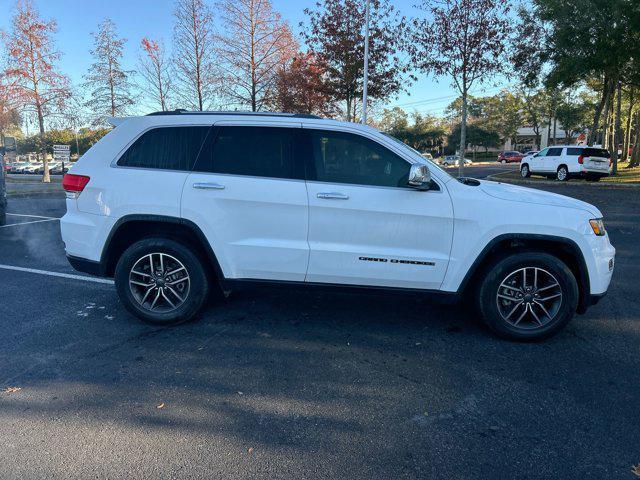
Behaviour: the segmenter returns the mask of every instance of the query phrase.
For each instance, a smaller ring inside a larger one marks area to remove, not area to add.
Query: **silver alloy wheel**
[[[543,269],[536,267],[523,267],[507,275],[500,285],[496,297],[497,306],[502,319],[518,329],[532,330],[544,327],[555,318],[562,305],[562,289],[555,276]]]
[[[521,176],[525,178],[528,176],[529,170],[527,165],[524,165],[521,169]]]
[[[179,260],[172,256],[164,253],[150,253],[139,259],[131,269],[129,277],[129,284],[132,295],[139,305],[146,310],[159,313],[169,313],[180,307],[188,297],[190,289],[190,279],[187,269]]]
[[[562,167],[560,168],[559,168],[557,172],[557,176],[558,180],[563,181],[566,179],[567,175],[568,172],[567,172],[566,168]]]

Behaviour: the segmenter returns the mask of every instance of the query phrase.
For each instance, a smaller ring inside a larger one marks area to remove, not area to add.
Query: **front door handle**
[[[324,193],[319,193],[317,194],[317,198],[322,199],[331,199],[348,200],[349,196],[348,195],[337,192],[328,192]]]
[[[216,190],[221,190],[225,189],[225,186],[220,184],[214,183],[194,183],[193,186],[194,189]]]

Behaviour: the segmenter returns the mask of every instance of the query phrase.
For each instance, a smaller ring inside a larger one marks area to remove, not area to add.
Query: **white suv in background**
[[[158,324],[172,324],[188,320],[201,310],[211,288],[227,293],[246,284],[274,283],[287,286],[360,287],[434,293],[475,304],[489,327],[500,336],[534,341],[555,334],[577,313],[582,313],[606,293],[612,274],[615,250],[610,244],[599,209],[587,203],[562,196],[499,183],[454,178],[401,142],[368,126],[289,114],[195,113],[179,111],[125,119],[83,156],[62,182],[67,194],[67,212],[60,223],[69,261],[77,270],[113,278],[122,304],[140,319]]]
[[[608,176],[611,163],[609,152],[605,149],[592,147],[572,146],[558,146],[545,148],[531,157],[524,157],[521,161],[520,171],[523,178],[527,178],[532,174],[541,174],[562,181],[566,181],[573,177],[583,177],[588,181],[598,181],[603,177]]]

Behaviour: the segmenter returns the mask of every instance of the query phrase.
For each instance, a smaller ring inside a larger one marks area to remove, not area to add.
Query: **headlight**
[[[606,232],[603,220],[602,218],[598,219],[593,219],[589,220],[589,222],[593,231],[596,236],[603,236],[607,233]]]

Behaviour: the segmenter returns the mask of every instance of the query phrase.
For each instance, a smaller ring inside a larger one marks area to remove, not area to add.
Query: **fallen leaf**
[[[5,393],[15,393],[20,391],[21,389],[21,387],[9,387],[5,389]]]
[[[638,465],[632,466],[631,471],[635,476],[640,477],[640,464]]]
[[[156,406],[157,409],[161,409],[164,408],[165,404],[166,403],[162,403]]]
[[[253,447],[251,447],[248,449],[248,453],[251,454],[252,454],[254,450]]]

